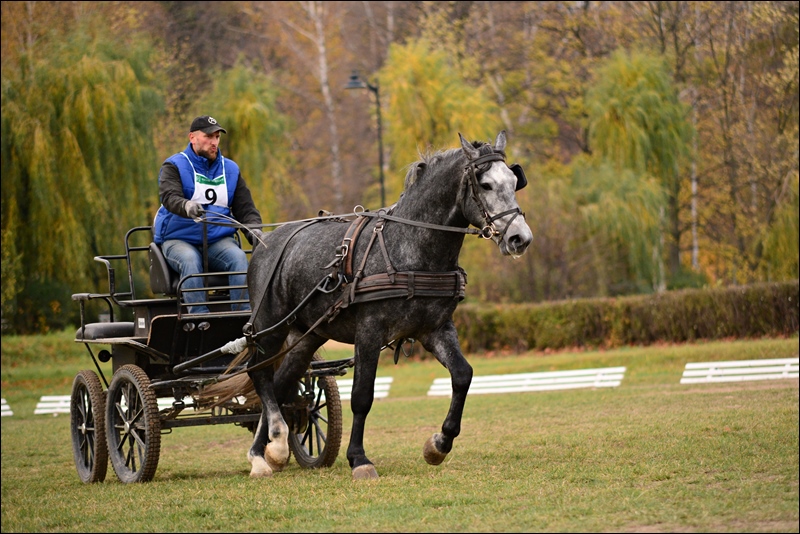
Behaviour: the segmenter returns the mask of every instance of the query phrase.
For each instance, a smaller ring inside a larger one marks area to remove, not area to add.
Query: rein
[[[329,322],[351,304],[401,297],[412,298],[416,296],[447,297],[461,300],[465,297],[466,272],[462,269],[447,272],[395,271],[389,259],[383,236],[383,228],[386,220],[428,229],[476,235],[485,239],[505,235],[513,220],[523,212],[517,207],[492,216],[478,194],[478,177],[489,169],[493,161],[506,161],[505,153],[495,150],[467,163],[464,169],[466,185],[485,222],[485,226],[480,229],[441,225],[417,221],[391,215],[392,208],[370,212],[357,205],[352,214],[319,216],[314,218],[271,224],[261,224],[261,228],[302,222],[306,223],[295,229],[284,242],[280,252],[268,274],[264,292],[258,296],[249,321],[243,327],[244,337],[231,343],[239,350],[257,348],[256,341],[280,326],[293,320],[316,292],[331,293],[343,286],[349,286],[311,327],[291,345],[268,359],[230,374],[219,375],[218,381],[226,380],[240,374],[257,370],[271,364],[294,348],[303,339],[325,321]],[[254,333],[252,323],[261,307],[274,274],[289,241],[301,231],[320,221],[333,219],[344,222],[347,215],[357,217],[351,223],[340,246],[336,250],[336,257],[326,268],[342,269],[337,275],[333,272],[326,274],[292,312],[274,325],[264,330]],[[352,273],[352,253],[361,230],[366,225],[366,218],[378,218],[357,273]],[[363,271],[376,238],[379,243],[387,268],[387,272],[363,277]],[[194,219],[198,222],[238,227],[247,230],[251,228],[225,215],[214,213],[214,217],[225,219],[230,223],[208,221],[208,217]],[[514,215],[502,233],[495,228],[494,222],[510,214]],[[210,353],[175,367],[176,371],[210,356]],[[400,340],[394,354],[395,364],[404,340]],[[260,235],[251,234],[255,240],[266,246]],[[462,197],[466,201],[467,195]]]

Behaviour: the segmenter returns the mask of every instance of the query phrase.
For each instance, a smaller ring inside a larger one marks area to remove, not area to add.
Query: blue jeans
[[[162,251],[166,261],[182,277],[203,272],[202,246],[196,246],[180,240],[166,240],[162,245]],[[227,237],[208,245],[208,265],[210,272],[241,271],[246,272],[248,268],[248,262],[246,254],[239,246],[233,237]],[[202,291],[182,292],[186,304],[198,303],[207,300],[206,293]],[[194,277],[186,280],[180,289],[203,288],[203,277]],[[231,289],[231,300],[249,300],[249,295],[247,289]],[[229,275],[229,285],[246,285],[246,275]],[[189,307],[188,313],[206,313],[210,310],[205,304]],[[250,303],[246,302],[241,304],[232,304],[232,311],[250,310]]]

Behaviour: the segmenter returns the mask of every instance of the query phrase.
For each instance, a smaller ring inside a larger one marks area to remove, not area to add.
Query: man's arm
[[[240,172],[231,206],[232,216],[241,223],[247,225],[258,225],[262,224],[262,219],[259,211],[256,207],[253,200],[252,195],[243,177]],[[253,243],[253,238],[249,231],[243,231],[246,237],[251,244]]]
[[[159,195],[161,200],[161,204],[169,211],[180,216],[189,218],[186,209],[187,200],[184,196],[179,172],[176,166],[171,163],[165,162],[160,169],[159,180]]]

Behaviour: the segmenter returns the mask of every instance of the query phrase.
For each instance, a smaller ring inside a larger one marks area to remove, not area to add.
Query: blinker
[[[527,185],[527,181],[526,176],[523,169],[521,165],[517,163],[515,163],[508,167],[514,174],[517,178],[517,182],[516,186],[515,191],[518,191],[522,189]]]

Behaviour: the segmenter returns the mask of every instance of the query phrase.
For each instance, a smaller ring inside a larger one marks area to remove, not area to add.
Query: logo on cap
[[[216,124],[217,124],[217,122],[214,118],[209,116],[208,118],[208,122],[213,125]]]

